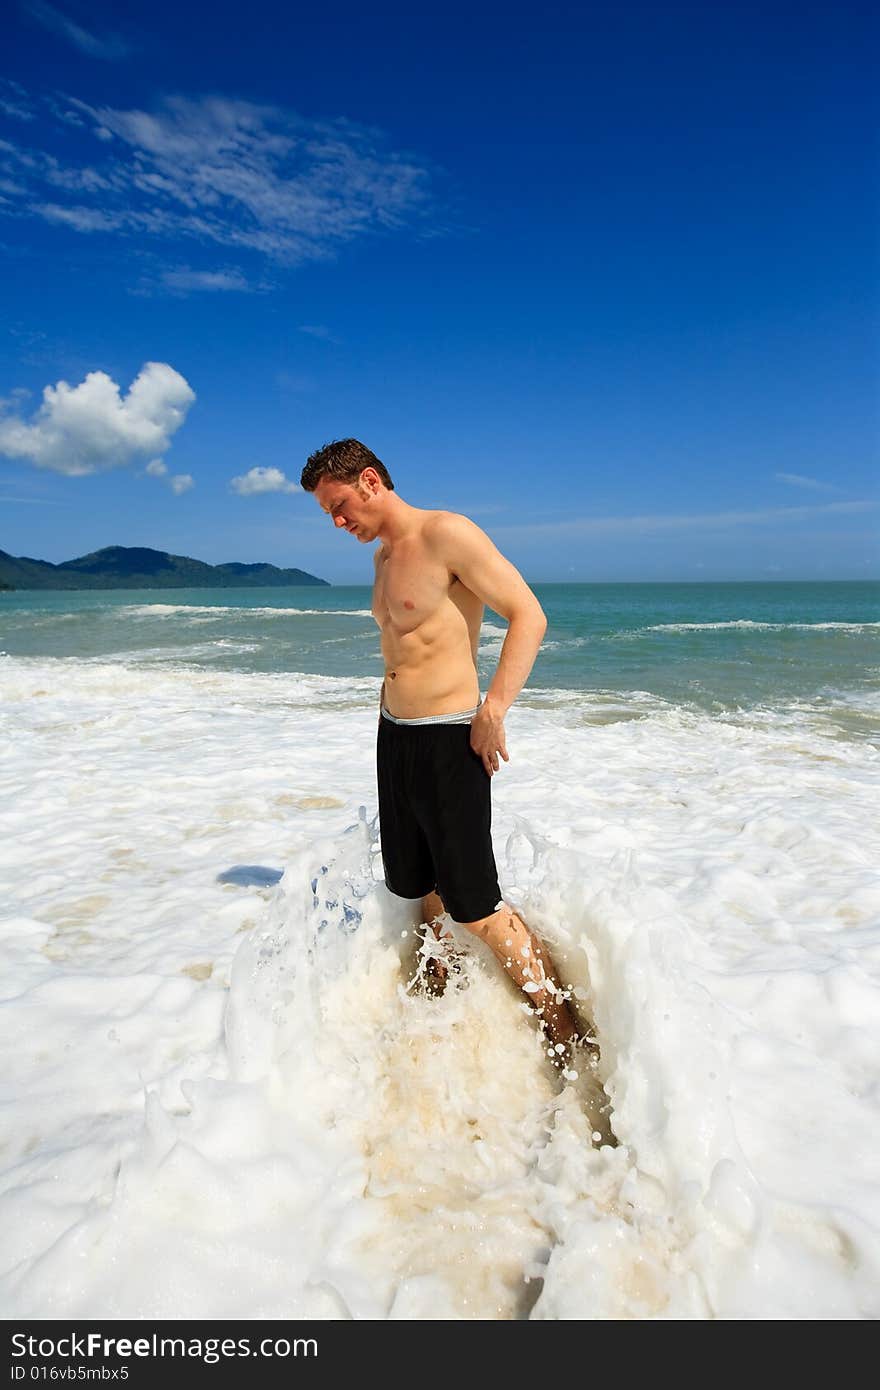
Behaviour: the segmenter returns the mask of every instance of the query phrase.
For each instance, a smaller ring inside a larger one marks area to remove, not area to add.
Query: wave
[[[41,627],[54,625],[55,623],[76,621],[85,615],[81,612],[66,612],[48,613],[35,609],[18,609],[2,613],[2,617],[5,624],[14,626]]]
[[[237,655],[250,654],[261,650],[261,644],[225,639],[217,639],[191,645],[173,645],[107,653],[81,659],[89,665],[102,665],[109,662],[117,662],[123,665],[145,663],[185,663],[195,660],[206,660],[227,655]]]
[[[544,652],[552,650],[565,650],[579,648],[595,640],[593,637],[583,636],[579,637],[556,640],[546,640],[542,642],[540,651]]]
[[[720,622],[700,623],[676,623],[660,624],[638,629],[638,633],[651,632],[674,632],[736,630],[782,631],[788,630],[809,631],[830,631],[859,632],[872,629],[880,629],[880,622],[821,622],[809,623],[787,622],[769,622],[740,619]]]
[[[179,614],[192,615],[201,615],[208,618],[233,614],[264,617],[323,616],[372,617],[371,610],[337,610],[290,608],[208,605],[172,604],[155,604],[125,605],[116,610],[117,614],[129,617],[165,617]]]

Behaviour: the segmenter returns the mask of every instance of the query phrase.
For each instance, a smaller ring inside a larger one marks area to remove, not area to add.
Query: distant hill
[[[198,587],[271,587],[317,585],[327,586],[328,582],[296,568],[282,569],[270,564],[246,564],[234,562],[214,566],[194,559],[140,547],[112,546],[57,565],[28,557],[14,557],[0,550],[0,588],[55,590],[96,589],[164,589]]]

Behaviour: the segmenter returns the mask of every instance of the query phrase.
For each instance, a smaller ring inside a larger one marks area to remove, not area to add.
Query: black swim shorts
[[[387,888],[398,897],[420,898],[437,889],[453,921],[474,922],[495,912],[501,899],[491,838],[490,779],[479,756],[470,747],[470,724],[398,725],[382,715],[378,721],[377,764],[381,845]]]

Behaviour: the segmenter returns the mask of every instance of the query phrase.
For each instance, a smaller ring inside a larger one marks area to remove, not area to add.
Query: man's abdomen
[[[474,707],[479,701],[479,681],[470,640],[457,631],[453,640],[444,640],[444,634],[427,641],[417,632],[400,636],[386,629],[383,633],[382,647],[385,664],[385,704],[389,712],[401,718],[409,718],[456,712]]]

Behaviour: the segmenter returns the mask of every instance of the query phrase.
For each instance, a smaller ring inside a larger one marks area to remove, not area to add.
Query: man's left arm
[[[480,756],[490,777],[500,767],[499,758],[509,761],[503,722],[508,710],[520,692],[531,671],[547,626],[547,621],[539,602],[518,571],[497,549],[488,536],[466,517],[444,512],[435,521],[431,538],[432,546],[454,574],[489,607],[508,621],[508,628],[497,667],[483,703],[471,726],[471,746]]]

